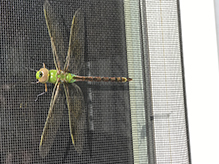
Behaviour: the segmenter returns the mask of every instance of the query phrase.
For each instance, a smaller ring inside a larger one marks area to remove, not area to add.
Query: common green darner
[[[46,121],[41,138],[39,149],[41,157],[45,157],[49,151],[51,147],[62,118],[62,112],[65,107],[64,103],[65,96],[66,98],[69,116],[69,121],[70,131],[72,142],[77,152],[81,153],[83,148],[84,138],[85,116],[84,101],[83,94],[81,90],[78,85],[73,82],[80,81],[102,81],[123,82],[127,82],[132,80],[131,78],[119,77],[95,77],[81,76],[75,75],[78,74],[83,64],[84,56],[84,18],[81,9],[78,9],[73,17],[70,33],[68,52],[66,58],[63,54],[64,48],[64,40],[62,32],[59,28],[59,23],[56,19],[53,12],[52,8],[47,0],[46,0],[44,4],[44,13],[51,42],[52,49],[54,62],[56,69],[54,70],[47,70],[44,63],[42,68],[36,73],[36,77],[40,83],[45,83],[45,92],[47,92],[47,87],[46,82],[55,84],[53,91],[47,118]],[[60,90],[63,86],[64,88],[65,95]],[[69,73],[71,71],[76,74]]]

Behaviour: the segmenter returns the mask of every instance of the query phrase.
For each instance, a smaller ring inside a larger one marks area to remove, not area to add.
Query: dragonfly
[[[47,118],[44,127],[41,137],[39,148],[40,156],[44,158],[50,150],[59,127],[61,122],[63,109],[65,108],[65,101],[67,105],[69,117],[69,124],[71,139],[76,151],[80,154],[82,153],[84,141],[85,117],[84,99],[83,94],[81,89],[75,82],[81,81],[114,82],[128,82],[132,80],[131,78],[119,77],[101,77],[81,76],[77,75],[80,71],[82,67],[84,58],[84,41],[85,37],[84,32],[84,16],[80,7],[74,14],[71,26],[70,33],[67,55],[63,55],[64,49],[64,39],[63,31],[61,31],[60,23],[56,18],[55,14],[50,3],[46,0],[43,6],[44,14],[50,38],[54,62],[56,69],[48,70],[43,62],[43,68],[36,72],[37,83],[41,83],[45,84],[45,92],[47,92],[47,83],[53,83],[54,85]],[[62,91],[64,87],[64,93]],[[74,72],[74,74],[70,72]]]

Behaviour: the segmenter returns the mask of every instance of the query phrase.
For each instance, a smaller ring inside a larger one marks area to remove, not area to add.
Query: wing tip
[[[73,145],[75,146],[74,138],[72,134],[71,133],[71,137]]]
[[[47,156],[48,152],[42,148],[44,147],[40,144],[42,143],[40,143],[39,148],[39,153],[41,158],[45,158]]]

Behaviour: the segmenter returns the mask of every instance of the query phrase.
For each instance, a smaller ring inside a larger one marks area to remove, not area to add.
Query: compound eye
[[[39,74],[40,79],[43,75],[43,72],[41,70],[39,73]]]

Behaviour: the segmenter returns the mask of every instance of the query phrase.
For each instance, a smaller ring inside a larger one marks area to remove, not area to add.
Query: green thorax
[[[51,83],[55,84],[57,81],[58,80],[62,82],[62,83],[66,82],[64,83],[73,83],[77,80],[74,79],[75,75],[71,73],[65,73],[64,71],[60,71],[59,75],[57,70],[49,70],[49,78],[48,82]]]

